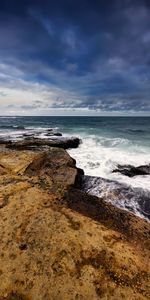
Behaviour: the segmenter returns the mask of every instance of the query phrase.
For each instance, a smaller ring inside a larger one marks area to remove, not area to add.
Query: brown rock
[[[149,223],[131,214],[114,207],[102,200],[86,194],[75,187],[77,178],[81,171],[76,169],[74,160],[63,149],[51,148],[47,151],[16,151],[4,149],[0,153],[0,203],[4,203],[3,199],[7,200],[0,210],[0,300],[59,300],[84,299],[88,300],[103,299],[111,299],[115,300],[126,299],[149,299],[149,277],[150,273],[149,258],[149,239],[150,228]]]

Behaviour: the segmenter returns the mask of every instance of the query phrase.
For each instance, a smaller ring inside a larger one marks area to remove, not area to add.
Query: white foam
[[[40,131],[46,131],[50,129],[54,130],[58,130],[60,128],[58,127],[41,127],[37,126],[39,127],[31,126],[25,126],[25,129],[29,130]]]
[[[118,164],[122,165],[126,164],[130,164],[134,166],[137,166],[146,164],[150,164],[150,155],[149,148],[144,147],[134,143],[126,139],[117,138],[113,138],[99,137],[92,135],[88,136],[82,135],[82,142],[79,148],[69,150],[70,155],[75,158],[77,162],[77,166],[83,169],[86,175],[97,176],[127,184],[133,187],[138,187],[150,190],[150,176],[137,176],[130,178],[119,173],[111,173],[116,168]]]
[[[0,138],[4,138],[14,140],[21,140],[24,136],[28,137],[32,136],[43,139],[46,138],[51,138],[51,136],[47,136],[48,130],[51,129],[54,131],[58,130],[58,127],[51,128],[41,127],[34,127],[32,126],[28,127],[24,127],[24,129],[20,129],[20,131],[17,126],[14,126],[14,130],[12,127],[10,130],[10,128],[3,130],[5,129],[0,129]]]

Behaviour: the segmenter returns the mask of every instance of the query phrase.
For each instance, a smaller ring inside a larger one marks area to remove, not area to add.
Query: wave
[[[132,141],[127,139],[115,138],[98,137],[93,135],[91,136],[84,135],[80,136],[82,139],[82,143],[78,149],[73,149],[69,150],[69,154],[75,158],[77,163],[77,166],[84,169],[85,175],[102,177],[106,179],[113,180],[130,186],[136,188],[141,188],[150,190],[150,175],[143,175],[137,176],[130,178],[122,174],[112,172],[118,165],[122,165],[126,164],[136,166],[145,165],[150,164],[150,156],[149,147],[143,146],[145,145],[140,145]]]
[[[57,130],[60,128],[58,127],[41,127],[37,126],[39,127],[31,126],[26,126],[25,129],[27,130],[40,131],[44,131],[42,132],[46,131],[50,131],[48,130],[54,131],[52,130]]]
[[[97,145],[107,147],[114,147],[118,146],[127,145],[129,146],[129,144],[132,144],[132,141],[127,140],[129,139],[121,138],[109,138],[103,137],[99,137],[94,139],[96,139],[96,141]]]
[[[0,129],[4,130],[2,129],[7,129],[10,130],[8,129],[21,130],[25,130],[25,127],[20,125],[19,126],[15,125],[2,125],[1,124]]]
[[[43,127],[27,126],[25,127],[21,125],[1,125],[0,128],[0,138],[7,140],[10,140],[15,141],[30,137],[34,137],[42,139],[48,138],[52,134],[57,132],[58,127],[52,127],[54,128],[47,127]]]
[[[135,133],[146,133],[147,131],[146,130],[138,129],[127,129],[128,132]]]

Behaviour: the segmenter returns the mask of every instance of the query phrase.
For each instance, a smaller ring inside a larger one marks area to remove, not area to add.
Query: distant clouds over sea
[[[66,115],[70,114],[89,115],[117,115],[122,114],[127,115],[150,114],[150,1],[146,0],[104,0],[59,0],[52,1],[44,0],[0,0],[0,7],[0,115]]]

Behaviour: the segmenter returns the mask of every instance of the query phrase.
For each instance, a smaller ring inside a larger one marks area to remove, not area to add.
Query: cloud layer
[[[143,114],[150,113],[150,1],[136,0],[109,1],[71,0],[52,1],[40,0],[13,1],[2,0],[0,4],[0,34],[1,38],[0,57],[0,100],[1,114],[58,114],[62,114],[66,111],[88,114],[93,113],[97,114],[102,113],[115,114],[122,113]]]

